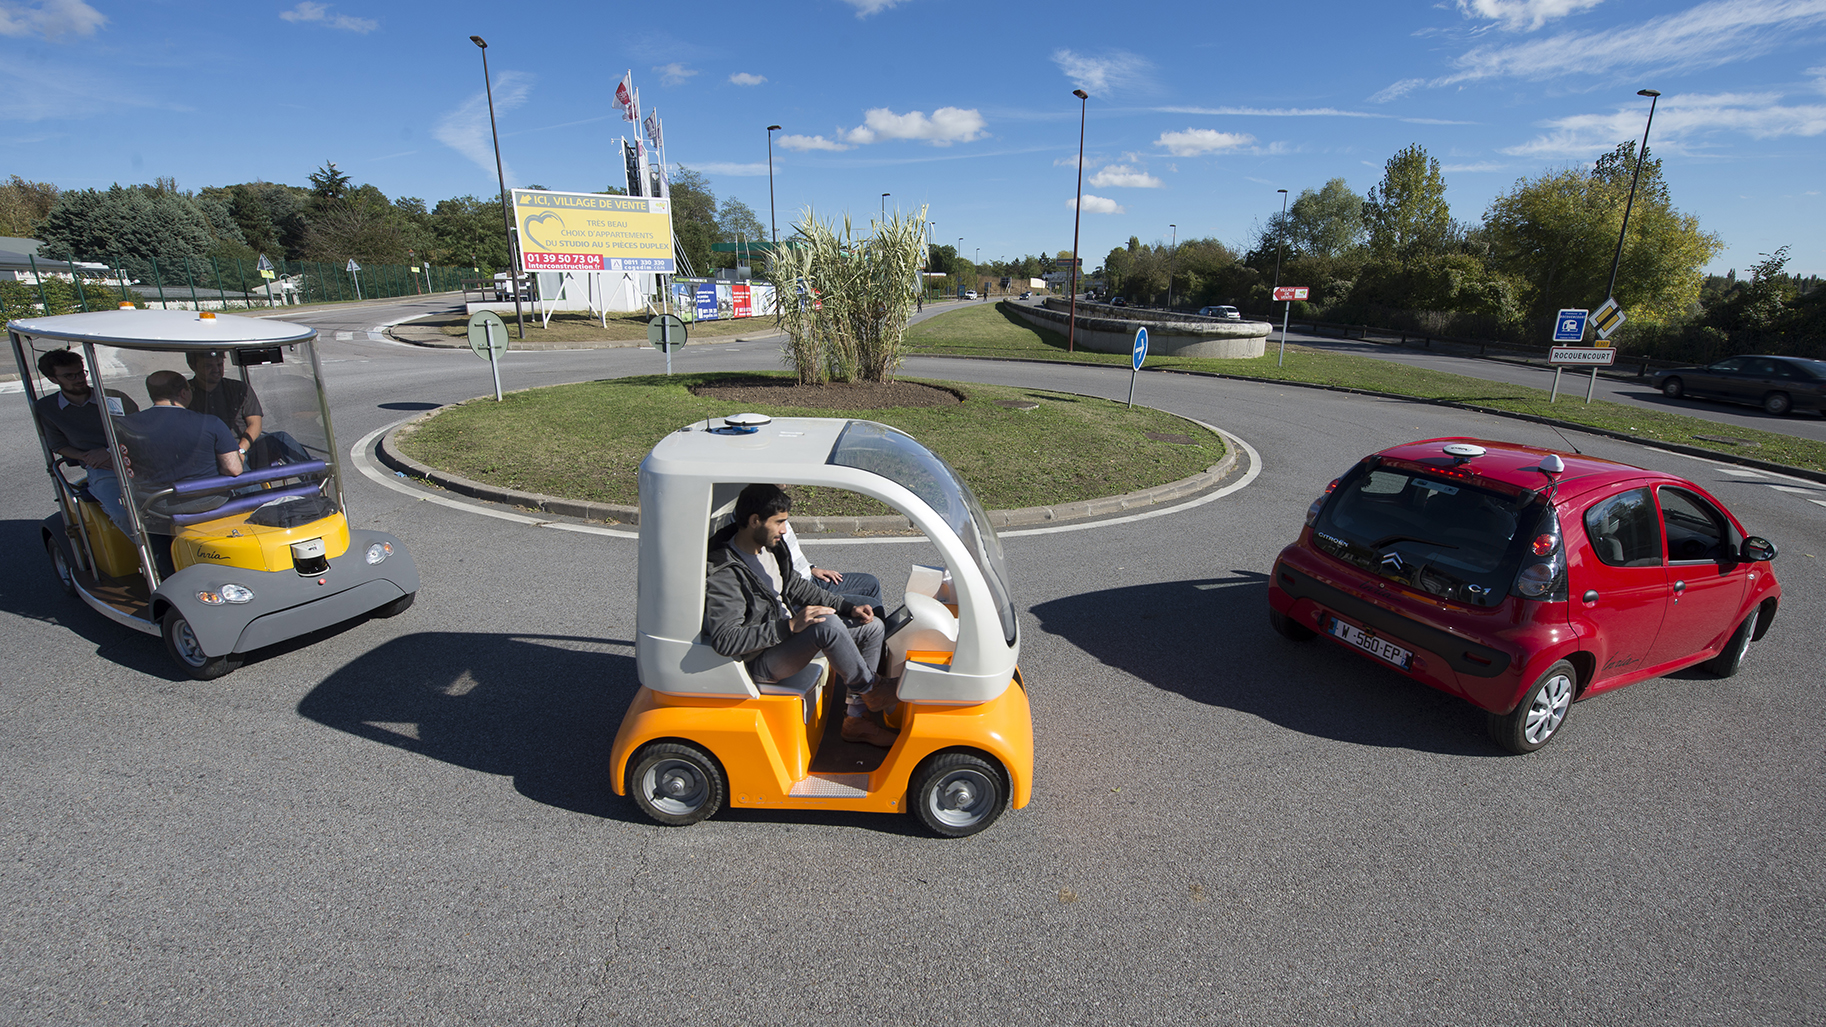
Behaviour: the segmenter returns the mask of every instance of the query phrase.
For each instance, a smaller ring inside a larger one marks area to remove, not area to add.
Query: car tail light
[[[1543,515],[1535,537],[1519,570],[1510,593],[1526,599],[1544,601],[1566,601],[1568,592],[1565,550],[1556,510],[1550,505]]]
[[[1310,528],[1316,521],[1327,499],[1339,485],[1341,479],[1334,479],[1311,504],[1305,516],[1305,525]]]

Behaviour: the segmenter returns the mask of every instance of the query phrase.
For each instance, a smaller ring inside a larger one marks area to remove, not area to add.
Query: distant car
[[[1364,457],[1313,501],[1297,540],[1279,554],[1269,579],[1269,621],[1277,633],[1297,642],[1319,635],[1433,688],[1464,698],[1487,712],[1488,730],[1496,744],[1517,754],[1539,749],[1558,731],[1573,701],[1698,664],[1721,679],[1736,674],[1752,641],[1768,632],[1782,593],[1770,565],[1776,546],[1747,532],[1717,499],[1689,480],[1606,460],[1493,441],[1450,438],[1408,443]],[[1695,708],[1683,719],[1681,742],[1694,740],[1705,715]],[[1702,702],[1684,688],[1668,700]]]
[[[1204,306],[1197,312],[1201,316],[1212,317],[1221,319],[1238,321],[1242,320],[1240,313],[1236,307],[1226,305]]]
[[[1809,410],[1826,413],[1826,360],[1759,355],[1730,357],[1707,366],[1659,370],[1653,376],[1654,385],[1669,398],[1711,398],[1757,406],[1773,416],[1785,415],[1795,410]]]
[[[1116,296],[1109,300],[1109,305],[1117,307],[1125,307],[1130,305],[1124,297]]]
[[[971,300],[978,299],[978,293],[974,290],[970,290],[965,293],[965,298]]]
[[[1033,295],[1031,291],[1025,291],[1021,293],[1019,298],[1023,300],[1031,299]]]

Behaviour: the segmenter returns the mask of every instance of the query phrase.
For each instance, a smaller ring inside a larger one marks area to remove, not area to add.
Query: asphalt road
[[[386,487],[345,468],[352,522],[395,532],[416,556],[425,584],[414,610],[262,653],[213,684],[178,679],[157,640],[110,624],[57,590],[36,534],[51,505],[23,402],[0,395],[0,471],[16,484],[0,496],[0,617],[4,835],[0,835],[0,1021],[10,1024],[1115,1024],[1809,1024],[1826,1018],[1821,847],[1826,838],[1826,642],[1821,636],[1826,489],[1584,435],[1581,449],[1694,477],[1782,550],[1783,610],[1739,677],[1722,683],[1693,671],[1578,704],[1558,739],[1532,757],[1500,756],[1474,710],[1333,646],[1284,642],[1265,625],[1265,574],[1317,490],[1365,451],[1414,438],[1463,433],[1559,446],[1546,427],[1417,404],[1237,381],[1142,375],[1137,400],[1229,429],[1259,453],[1260,477],[1227,497],[1157,517],[1005,535],[1037,728],[1035,800],[967,841],[933,840],[899,817],[727,813],[688,829],[658,828],[609,792],[603,765],[633,684],[634,542],[500,519]],[[426,406],[490,392],[487,365],[465,351],[427,351],[369,338],[371,328],[406,311],[388,305],[316,313],[342,448]],[[920,358],[907,373],[1122,397],[1129,375],[1117,369]],[[662,354],[628,349],[508,354],[504,387],[661,371]],[[924,546],[807,541],[815,561],[899,580]],[[774,343],[690,344],[673,357],[679,370],[780,366]]]

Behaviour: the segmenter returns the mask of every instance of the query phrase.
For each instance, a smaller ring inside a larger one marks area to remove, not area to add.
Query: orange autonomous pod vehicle
[[[1007,807],[1025,807],[1032,789],[1032,725],[1026,687],[1017,667],[1020,640],[1001,545],[972,491],[943,459],[903,432],[872,421],[739,415],[716,425],[702,421],[662,439],[641,464],[636,658],[640,687],[620,726],[612,751],[612,782],[654,820],[671,826],[698,822],[723,807],[911,813],[939,836],[961,837],[987,828]],[[730,522],[740,490],[756,482],[851,491],[888,505],[938,552],[942,566],[912,566],[901,604],[888,601],[879,677],[897,688],[883,717],[894,738],[887,748],[843,739],[843,690],[822,656],[786,680],[757,684],[743,660],[718,654],[705,636],[707,562],[711,536]]]

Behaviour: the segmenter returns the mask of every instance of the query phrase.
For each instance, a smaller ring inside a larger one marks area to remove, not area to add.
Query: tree
[[[670,196],[676,248],[684,255],[693,269],[706,274],[713,266],[711,246],[718,236],[717,201],[706,177],[701,173],[682,165],[676,167],[670,178]]]
[[[27,181],[14,173],[8,182],[0,185],[0,235],[25,238],[36,237],[37,225],[47,215],[59,196],[60,189],[52,183]]]
[[[1289,238],[1294,247],[1305,253],[1324,258],[1336,258],[1362,243],[1365,234],[1364,199],[1353,192],[1343,178],[1333,178],[1319,190],[1304,189],[1289,209]]]
[[[1451,235],[1452,223],[1445,195],[1445,185],[1438,160],[1431,158],[1420,144],[1412,144],[1391,158],[1385,165],[1385,174],[1379,185],[1371,190],[1362,205],[1363,221],[1369,235],[1370,246],[1375,255],[1407,261],[1422,253],[1439,249]]]
[[[1483,218],[1494,266],[1518,278],[1526,291],[1526,309],[1536,318],[1549,317],[1558,307],[1595,307],[1602,303],[1627,201],[1634,164],[1635,142],[1630,140],[1598,160],[1589,172],[1567,167],[1532,180],[1519,180],[1511,191],[1496,198]],[[1640,332],[1649,323],[1666,323],[1683,317],[1698,298],[1703,267],[1722,247],[1718,236],[1701,230],[1696,217],[1674,210],[1658,159],[1643,159],[1614,294]]]
[[[334,202],[343,199],[349,188],[351,179],[347,175],[340,172],[334,162],[326,161],[325,165],[310,174],[309,179],[312,184],[312,193],[319,201]]]
[[[161,183],[150,186],[113,186],[105,192],[92,189],[62,192],[39,226],[46,257],[110,262],[118,260],[136,279],[154,281],[153,261],[168,285],[186,282],[187,261],[202,261],[216,242],[208,220],[192,199]]]

